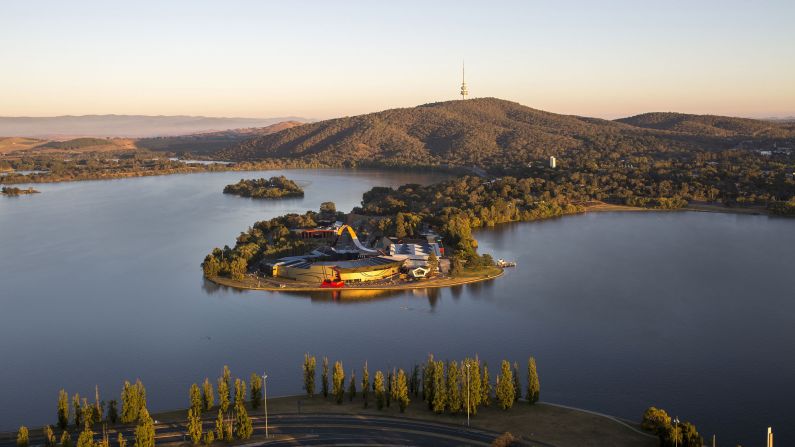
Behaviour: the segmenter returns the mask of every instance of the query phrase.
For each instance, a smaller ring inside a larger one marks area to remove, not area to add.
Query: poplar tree
[[[58,403],[57,415],[58,421],[58,427],[62,430],[66,429],[68,425],[69,419],[69,397],[67,392],[63,389],[59,390]]]
[[[489,407],[491,404],[491,398],[493,390],[490,380],[487,364],[484,363],[483,370],[483,376],[481,386],[481,404],[486,407]]]
[[[122,403],[122,409],[121,422],[126,423],[130,423],[139,420],[141,412],[146,406],[146,392],[142,383],[139,378],[133,386],[129,381],[125,381],[121,397]]]
[[[501,373],[497,378],[496,395],[501,408],[504,410],[511,408],[514,402],[515,396],[515,391],[510,363],[503,359],[501,366]]]
[[[447,394],[447,407],[450,413],[453,414],[460,412],[462,404],[460,397],[459,374],[458,365],[456,361],[453,360],[448,362],[447,371],[446,396]]]
[[[307,396],[312,397],[315,392],[316,357],[312,356],[309,356],[309,353],[305,353],[303,368],[304,388],[307,392]]]
[[[246,386],[245,382],[239,379],[235,379],[235,405],[234,409],[235,417],[235,435],[237,439],[246,439],[250,438],[253,431],[252,422],[245,408],[245,396]]]
[[[119,447],[125,447],[127,446],[127,442],[122,432],[118,432],[117,442],[118,446]]]
[[[119,415],[118,416],[117,402],[114,398],[108,402],[107,421],[114,425],[118,421]]]
[[[385,399],[384,380],[383,374],[380,370],[375,373],[373,385],[376,399],[376,403],[378,410],[383,409],[385,403]]]
[[[82,398],[81,415],[83,420],[83,424],[85,427],[89,427],[93,426],[95,422],[95,417],[94,410],[93,406],[89,404],[86,398]]]
[[[396,373],[393,367],[393,369],[388,375],[389,393],[387,397],[387,407],[390,407],[391,401],[396,400],[397,389],[396,384]]]
[[[60,446],[63,447],[70,447],[72,446],[71,442],[71,438],[68,432],[67,431],[63,431],[63,432],[60,439]]]
[[[203,407],[201,392],[198,385],[194,382],[190,387],[189,393],[190,403],[190,409],[194,410],[197,415],[200,415]]]
[[[194,408],[190,408],[188,411],[188,422],[187,426],[188,432],[194,445],[198,445],[202,439],[203,429],[202,421],[199,412]]]
[[[16,445],[19,447],[28,447],[29,443],[29,432],[26,426],[20,426],[18,430],[16,441]]]
[[[232,394],[232,389],[231,372],[228,366],[224,365],[222,377],[224,382],[226,386],[225,388],[227,396],[227,409],[230,402],[231,404]],[[219,394],[220,392],[220,386],[219,388]]]
[[[74,425],[76,428],[80,428],[83,419],[82,416],[82,411],[80,398],[79,393],[75,393],[77,394],[73,395],[72,402],[74,417]]]
[[[225,413],[219,410],[216,417],[215,426],[215,433],[216,433],[215,437],[219,440],[223,440],[224,438],[225,430],[224,426],[225,426]]]
[[[262,379],[257,373],[252,373],[250,377],[250,393],[251,403],[252,409],[258,409],[262,401],[263,396]]]
[[[219,404],[220,411],[225,414],[229,408],[230,404],[230,391],[227,382],[223,377],[219,377],[217,381],[218,388]]]
[[[349,395],[349,401],[352,402],[355,396],[357,391],[356,386],[355,370],[351,370],[351,375],[349,381],[349,387],[348,391]]]
[[[521,385],[519,375],[518,363],[514,361],[513,365],[513,369],[512,376],[513,374],[514,397],[514,401],[518,403],[518,401],[522,395],[521,389]]]
[[[332,391],[337,403],[340,404],[344,401],[344,385],[345,375],[343,367],[341,361],[335,361],[334,368],[332,375],[332,383],[333,387]]]
[[[400,412],[403,413],[409,404],[410,400],[409,395],[409,390],[407,385],[407,381],[405,372],[401,369],[398,370],[396,381],[396,400],[399,406]]]
[[[214,390],[212,385],[208,378],[205,378],[202,388],[202,402],[204,411],[209,411],[214,404]]]
[[[367,408],[369,404],[368,400],[369,396],[369,386],[370,388],[369,379],[369,373],[368,366],[367,362],[365,362],[363,370],[362,380],[361,384],[362,390],[362,396],[364,404],[364,408]]]
[[[52,428],[50,425],[46,425],[43,429],[43,433],[45,441],[45,446],[48,447],[54,447],[56,444],[56,438]]]
[[[444,372],[444,363],[441,361],[435,361],[433,371],[433,404],[432,408],[435,413],[443,413],[447,403],[447,401]]]
[[[540,383],[537,371],[535,358],[531,356],[528,360],[528,380],[527,397],[528,403],[532,405],[536,403],[539,399],[540,391]]]
[[[215,440],[214,431],[210,430],[204,433],[203,442],[205,446],[210,446]]]
[[[468,406],[469,412],[473,415],[477,415],[477,409],[481,402],[482,397],[479,359],[466,358],[461,365],[461,399],[463,411],[466,411]]]
[[[412,373],[411,377],[409,381],[409,393],[415,397],[419,396],[419,365],[415,364]]]
[[[322,367],[321,384],[323,397],[326,398],[328,397],[328,373],[329,375],[328,366],[328,357],[323,357]]]
[[[434,379],[435,364],[433,358],[433,354],[429,354],[428,358],[424,367],[422,379],[423,383],[423,399],[427,402],[429,410],[433,408],[434,391],[435,377]]]
[[[145,407],[141,409],[138,424],[135,429],[135,440],[134,447],[154,447],[155,443],[155,430],[153,421]]]

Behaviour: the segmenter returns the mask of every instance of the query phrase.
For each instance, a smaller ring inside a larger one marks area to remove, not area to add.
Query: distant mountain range
[[[272,158],[295,159],[332,165],[351,164],[436,165],[444,164],[490,168],[507,168],[522,166],[531,161],[572,150],[632,153],[698,150],[717,150],[735,147],[741,140],[752,139],[762,144],[795,140],[795,126],[787,124],[739,118],[663,113],[650,113],[614,121],[546,112],[496,98],[481,98],[434,103],[362,115],[315,122],[247,140],[218,152],[218,157],[233,160],[262,160]]]
[[[304,122],[309,120],[296,117],[266,118],[226,118],[195,116],[154,116],[132,115],[87,115],[81,116],[35,117],[0,117],[0,137],[24,137],[46,139],[63,139],[73,137],[119,137],[138,138],[172,136],[220,131],[233,129],[265,127],[285,121]]]

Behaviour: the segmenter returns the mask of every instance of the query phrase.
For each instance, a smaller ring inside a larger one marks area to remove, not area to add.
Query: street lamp
[[[267,385],[266,381],[268,376],[266,375],[268,374],[263,373],[263,383],[264,399],[265,421],[265,430],[266,438],[270,437],[269,436],[268,414],[267,403]]]
[[[467,385],[467,427],[471,426],[470,425],[470,387],[469,383],[470,367],[470,363],[466,362],[467,381],[466,387]]]
[[[675,429],[674,434],[675,447],[678,447],[679,434],[679,430],[678,426],[680,422],[678,418],[679,417],[675,417],[673,421]]]

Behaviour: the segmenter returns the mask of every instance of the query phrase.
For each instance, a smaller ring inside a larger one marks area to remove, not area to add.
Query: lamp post
[[[470,387],[469,383],[470,367],[470,363],[468,362],[466,363],[467,381],[466,380],[467,384],[466,383],[467,389],[467,427],[471,426],[470,425]]]
[[[267,406],[267,381],[266,383],[267,378],[267,374],[263,373],[263,382],[264,400],[265,422],[265,432],[266,438],[269,438],[268,411]]]
[[[674,435],[675,447],[678,447],[679,435],[679,429],[678,427],[680,422],[678,418],[679,417],[675,417],[673,421],[675,429],[674,431]]]

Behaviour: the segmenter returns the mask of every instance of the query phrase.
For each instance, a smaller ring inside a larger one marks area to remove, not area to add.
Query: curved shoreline
[[[243,290],[257,290],[279,292],[333,292],[356,291],[380,291],[401,290],[432,289],[450,287],[488,281],[504,276],[504,268],[494,267],[500,271],[496,274],[470,277],[434,279],[394,285],[372,286],[355,286],[340,288],[328,288],[314,287],[300,283],[279,282],[285,286],[274,285],[271,279],[260,279],[254,284],[254,279],[249,277],[245,278],[252,282],[234,280],[217,276],[205,278],[217,285],[225,286]]]

